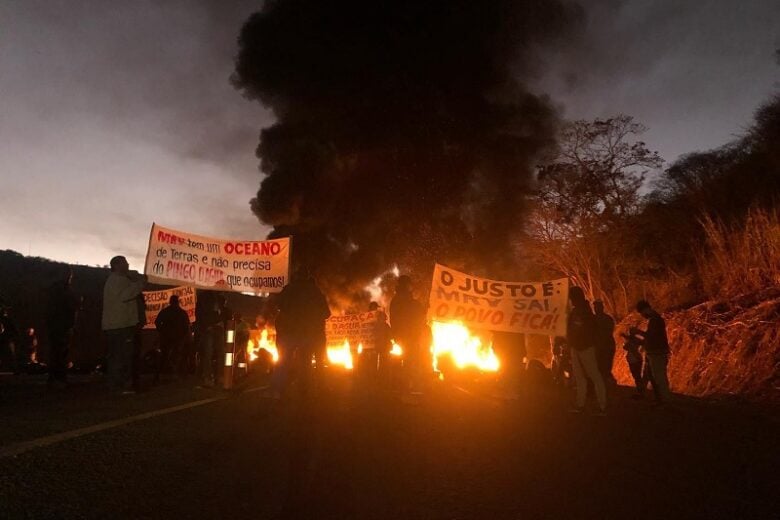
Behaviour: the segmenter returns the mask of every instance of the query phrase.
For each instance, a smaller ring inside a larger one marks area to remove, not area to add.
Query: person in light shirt
[[[111,272],[104,286],[103,299],[102,326],[108,348],[108,384],[110,389],[125,394],[134,393],[127,387],[130,381],[134,343],[134,335],[139,321],[137,300],[146,282],[146,277],[135,271],[130,271],[128,262],[124,256],[116,256],[110,260]]]

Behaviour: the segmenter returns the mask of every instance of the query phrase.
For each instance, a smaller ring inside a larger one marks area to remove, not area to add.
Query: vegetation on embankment
[[[671,349],[669,376],[672,389],[676,392],[697,396],[739,395],[747,398],[780,402],[780,287],[772,287],[725,300],[705,302],[688,309],[665,314]],[[627,366],[623,350],[618,346],[614,373],[620,384],[634,385]],[[635,324],[635,319],[628,318],[620,325],[622,331]]]
[[[684,155],[660,172],[658,158],[640,138],[644,128],[626,116],[568,125],[560,138],[560,152],[539,171],[538,195],[530,204],[528,232],[521,249],[549,276],[566,275],[593,300],[601,299],[609,311],[627,326],[638,319],[633,309],[638,299],[645,299],[666,316],[672,351],[670,378],[674,390],[694,395],[727,394],[776,399],[780,382],[780,321],[778,314],[780,291],[780,92],[758,108],[753,122],[740,138],[716,149]],[[615,366],[622,383],[631,382],[620,348]]]

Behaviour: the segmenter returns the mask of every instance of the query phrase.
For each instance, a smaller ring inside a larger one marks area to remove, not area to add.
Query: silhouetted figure
[[[212,362],[216,368],[214,371],[214,380],[217,385],[221,383],[223,372],[221,368],[224,362],[227,345],[226,341],[227,337],[226,333],[233,318],[233,312],[227,304],[227,300],[223,294],[216,295],[216,311],[218,315],[218,320],[213,329],[214,341],[214,351],[212,357]]]
[[[615,385],[616,381],[612,373],[614,358],[616,350],[616,346],[614,335],[615,322],[612,317],[604,312],[604,303],[597,299],[594,303],[594,308],[596,340],[596,351],[599,370],[605,382],[610,385]]]
[[[250,337],[250,325],[243,317],[240,313],[236,312],[233,315],[233,322],[235,329],[235,366],[237,366],[241,363],[248,363],[247,349]]]
[[[67,379],[68,357],[72,342],[74,330],[79,309],[79,300],[71,288],[73,274],[70,268],[64,268],[60,274],[60,279],[49,287],[46,316],[46,321],[49,343],[49,374],[48,381],[50,385],[66,385]]]
[[[409,372],[409,388],[415,393],[420,393],[419,386],[424,356],[421,346],[421,337],[424,331],[425,321],[425,308],[414,297],[412,291],[412,279],[406,275],[398,277],[395,294],[390,305],[390,324],[393,337],[403,350],[404,356],[404,363]]]
[[[382,369],[383,365],[387,363],[387,358],[392,348],[392,335],[390,327],[387,321],[387,315],[377,302],[370,302],[368,309],[371,312],[377,312],[376,331],[376,343],[377,365],[378,369]]]
[[[560,386],[569,387],[573,378],[570,353],[564,337],[550,337],[552,355],[551,366],[551,372],[553,383]]]
[[[155,378],[155,382],[159,381],[161,372],[180,367],[185,348],[185,344],[189,341],[190,329],[189,319],[186,312],[180,306],[179,297],[173,294],[169,300],[169,305],[160,311],[154,323],[159,335],[160,351]]]
[[[300,374],[304,385],[308,383],[306,374],[310,369],[310,358],[315,354],[318,371],[323,367],[325,359],[325,321],[331,314],[326,300],[310,273],[305,270],[299,270],[278,296],[277,300],[279,312],[276,318],[277,346],[279,353],[279,360],[275,366],[271,384],[272,396],[275,400],[280,398],[286,386],[292,361],[296,356],[299,361],[298,366],[304,373]]]
[[[141,389],[141,374],[143,367],[144,358],[143,353],[143,330],[146,324],[146,305],[144,296],[141,292],[136,298],[137,313],[139,318],[133,338],[133,352],[131,368],[132,380],[132,389],[138,393]]]
[[[667,368],[669,353],[669,347],[665,323],[663,319],[651,306],[646,300],[640,300],[636,306],[637,311],[648,320],[647,330],[643,331],[632,327],[630,333],[637,337],[645,353],[646,361],[645,365],[656,399],[660,403],[668,402],[670,395]]]
[[[133,393],[126,388],[131,376],[134,350],[134,339],[140,320],[138,313],[139,308],[137,300],[142,291],[146,278],[135,271],[130,271],[127,261],[124,256],[116,256],[110,260],[111,272],[104,286],[103,296],[102,329],[105,334],[108,347],[108,384],[112,390],[127,393]]]
[[[198,297],[195,312],[196,318],[195,327],[197,350],[199,358],[199,369],[200,387],[214,387],[214,370],[213,361],[215,346],[215,339],[222,324],[214,294],[204,290]]]
[[[571,360],[576,386],[576,407],[571,411],[580,412],[584,409],[587,395],[588,380],[590,380],[593,384],[599,408],[599,414],[604,414],[606,409],[606,393],[603,379],[599,371],[595,348],[596,336],[596,329],[595,318],[581,288],[573,286],[568,293],[572,306],[568,319],[567,344],[570,349]]]
[[[630,335],[623,334],[624,342],[623,348],[626,352],[626,361],[629,367],[630,372],[635,383],[637,393],[632,398],[639,399],[643,398],[646,387],[647,381],[644,376],[643,371],[643,357],[639,350],[641,342],[637,337]]]
[[[38,364],[38,337],[36,331],[32,326],[25,329],[25,331],[20,340],[20,345],[19,362],[22,367]]]
[[[19,339],[18,329],[10,314],[10,308],[4,305],[0,307],[0,363],[4,369],[9,369],[15,374],[19,374],[19,369],[17,359],[17,346]]]

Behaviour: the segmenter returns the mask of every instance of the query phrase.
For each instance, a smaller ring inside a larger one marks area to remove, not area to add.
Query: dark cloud
[[[276,227],[276,234],[294,234],[297,258],[320,266],[331,289],[350,293],[395,263],[428,274],[434,260],[461,265],[497,276],[506,276],[513,266],[511,241],[521,224],[519,216],[538,154],[552,143],[557,119],[546,98],[531,94],[525,84],[537,48],[565,35],[582,14],[577,4],[558,1],[403,1],[383,2],[290,0],[269,2],[261,12],[251,17],[241,32],[235,82],[248,98],[258,99],[273,110],[278,122],[263,129],[258,152],[266,175],[253,207],[263,222]]]

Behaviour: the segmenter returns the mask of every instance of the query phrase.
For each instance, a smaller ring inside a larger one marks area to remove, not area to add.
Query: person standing
[[[636,309],[648,322],[647,329],[643,331],[632,327],[630,331],[631,335],[636,336],[645,353],[646,362],[645,366],[649,376],[657,402],[661,404],[668,402],[670,397],[667,369],[669,354],[669,346],[665,322],[646,300],[641,300],[636,304]]]
[[[623,348],[626,352],[626,361],[635,384],[636,392],[632,397],[634,399],[643,399],[647,382],[643,374],[643,360],[642,355],[639,351],[640,341],[637,337],[631,335],[623,334],[624,342]]]
[[[49,343],[49,372],[48,381],[49,387],[62,386],[67,385],[67,371],[68,357],[79,307],[79,300],[71,289],[73,274],[69,267],[64,267],[58,276],[58,280],[49,287],[47,304],[46,321]]]
[[[567,344],[570,348],[571,360],[576,386],[576,407],[571,410],[578,413],[584,410],[587,395],[588,379],[592,382],[595,392],[599,408],[598,415],[606,415],[606,394],[604,382],[598,367],[595,345],[595,318],[581,288],[572,286],[569,291],[569,296],[572,306],[568,319],[568,325]]]
[[[10,307],[6,306],[0,300],[0,364],[4,369],[6,364],[11,369],[14,374],[19,374],[19,369],[17,355],[17,344],[19,340],[19,336],[18,329],[10,314]]]
[[[126,387],[131,376],[134,348],[134,338],[139,321],[137,299],[141,293],[147,278],[135,271],[130,271],[128,262],[124,256],[114,256],[110,262],[111,272],[104,286],[103,297],[102,326],[108,346],[108,383],[111,390],[126,393],[135,393]]]
[[[215,329],[221,322],[214,293],[207,291],[203,291],[198,296],[195,313],[196,317],[195,327],[197,350],[199,361],[198,369],[201,387],[210,388],[214,386],[214,370],[213,359],[215,347],[215,339],[218,333]]]
[[[235,345],[236,367],[241,362],[245,363],[248,371],[248,360],[247,351],[248,345],[251,335],[251,331],[249,323],[243,319],[242,313],[236,312],[233,315],[233,321],[235,328]]]
[[[286,386],[289,372],[293,359],[297,358],[303,386],[308,386],[308,375],[311,365],[309,360],[315,354],[318,372],[323,368],[325,357],[325,321],[330,315],[330,310],[326,299],[308,270],[304,268],[298,270],[278,296],[278,314],[276,318],[277,342],[279,360],[274,369],[271,382],[272,399],[280,399]]]
[[[161,310],[154,322],[159,335],[160,351],[155,378],[155,382],[159,382],[160,375],[163,370],[169,370],[180,365],[180,358],[184,353],[185,345],[189,338],[190,325],[187,313],[180,307],[179,296],[173,294],[169,300],[169,305]]]
[[[216,311],[218,315],[218,319],[214,326],[212,333],[214,337],[213,341],[214,349],[212,356],[212,360],[215,367],[219,367],[214,371],[214,379],[215,385],[220,386],[222,382],[223,371],[221,368],[224,364],[227,345],[227,330],[229,330],[231,322],[233,318],[233,311],[229,308],[226,297],[222,294],[218,294],[216,298]]]
[[[131,367],[131,373],[132,387],[135,392],[141,392],[141,374],[144,362],[143,341],[143,331],[146,324],[146,304],[143,292],[136,297],[136,301],[138,320],[133,338],[133,353]]]
[[[398,278],[396,289],[396,293],[391,302],[389,310],[390,326],[394,338],[402,347],[405,358],[405,364],[408,368],[409,376],[409,388],[413,394],[420,394],[420,381],[424,356],[420,343],[425,324],[425,308],[414,298],[412,290],[412,280],[408,275],[403,275]]]
[[[615,322],[613,318],[604,312],[604,303],[600,300],[594,301],[596,341],[596,351],[598,366],[605,383],[613,387],[617,384],[612,372],[614,358],[616,350],[616,345],[614,335]]]
[[[379,306],[378,302],[370,302],[367,311],[376,313],[375,336],[376,343],[374,351],[375,359],[372,360],[372,365],[371,370],[376,373],[383,379],[387,378],[388,364],[392,341],[390,328],[387,322],[387,317],[384,311]]]

